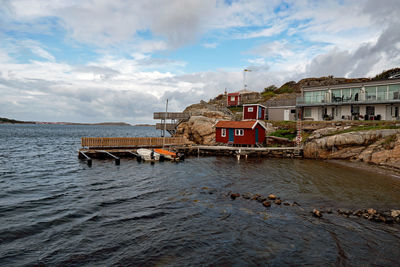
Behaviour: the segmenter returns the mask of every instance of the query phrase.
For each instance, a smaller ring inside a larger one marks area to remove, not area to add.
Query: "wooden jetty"
[[[116,166],[120,164],[120,157],[134,157],[141,161],[142,159],[140,155],[136,153],[136,150],[140,148],[157,148],[177,146],[184,146],[188,144],[188,141],[183,137],[164,137],[166,138],[158,137],[83,137],[81,140],[81,144],[82,148],[78,150],[78,157],[83,160],[87,161],[88,166],[92,166],[92,158],[98,158],[102,159],[109,158],[114,158]]]
[[[174,136],[176,132],[177,127],[181,122],[189,119],[190,118],[190,114],[181,112],[154,112],[153,117],[154,119],[158,119],[162,121],[161,122],[156,124],[156,129],[161,131],[161,136],[165,136],[165,134],[164,130],[166,130],[172,136]],[[165,121],[170,120],[169,124]]]

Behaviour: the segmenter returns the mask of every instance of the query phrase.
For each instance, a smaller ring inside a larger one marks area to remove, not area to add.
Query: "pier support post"
[[[92,159],[83,152],[81,151],[79,152],[85,157],[87,161],[87,164],[90,168],[92,165]]]
[[[107,151],[103,150],[102,151],[98,151],[104,153],[114,158],[115,159],[115,163],[116,165],[120,165],[120,158],[114,155]]]

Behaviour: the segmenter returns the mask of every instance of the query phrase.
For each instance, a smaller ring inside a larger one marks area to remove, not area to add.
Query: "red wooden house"
[[[266,107],[262,105],[258,104],[247,104],[243,105],[243,120],[264,120],[266,115]]]
[[[265,138],[265,133],[266,129],[260,122],[256,120],[250,121],[219,121],[216,125],[216,142],[223,143],[235,144],[244,145],[251,145],[260,144],[264,142]]]
[[[235,92],[237,93],[228,93],[227,96],[227,106],[236,106],[241,105],[241,96],[239,92]]]

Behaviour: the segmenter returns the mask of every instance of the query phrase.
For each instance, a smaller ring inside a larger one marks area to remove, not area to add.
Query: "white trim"
[[[268,108],[266,106],[259,104],[243,104],[243,107],[248,106],[256,106],[254,105],[260,106],[266,108]]]
[[[263,124],[258,121],[260,120],[257,120],[254,124],[251,129],[254,130],[255,126],[258,124],[263,128],[266,130],[268,129],[263,125]]]
[[[235,129],[235,136],[244,136],[244,129]]]

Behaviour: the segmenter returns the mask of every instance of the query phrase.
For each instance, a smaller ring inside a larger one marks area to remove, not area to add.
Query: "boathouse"
[[[256,120],[250,121],[219,121],[216,125],[216,142],[221,143],[233,144],[240,145],[252,145],[261,144],[264,142],[266,129],[264,125],[260,121]]]
[[[235,92],[237,93],[228,93],[227,102],[227,106],[236,106],[241,105],[241,96],[239,92]]]
[[[243,120],[265,120],[266,112],[266,107],[260,104],[244,104],[243,107]]]

